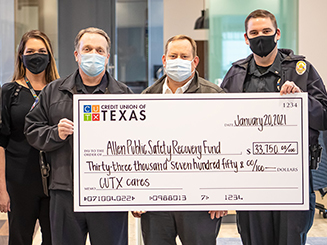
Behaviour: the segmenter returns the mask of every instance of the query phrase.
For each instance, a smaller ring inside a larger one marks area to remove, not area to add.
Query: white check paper
[[[307,93],[282,96],[276,93],[236,94],[126,95],[74,95],[74,211],[173,210],[305,210],[309,208],[308,193],[308,120]]]

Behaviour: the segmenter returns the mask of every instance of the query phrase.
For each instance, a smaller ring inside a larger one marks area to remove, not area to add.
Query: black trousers
[[[9,230],[9,245],[25,245],[32,244],[34,230],[37,219],[39,219],[40,226],[42,235],[42,245],[51,245],[50,223],[49,218],[49,198],[44,195],[41,186],[38,186],[26,184],[19,184],[15,183],[7,182],[7,186],[10,197],[11,212],[8,212]]]
[[[315,211],[315,194],[312,187],[312,179],[310,173],[310,194],[309,198],[310,204],[310,209],[307,211],[238,211],[237,216],[238,230],[242,238],[243,245],[305,245],[307,237],[307,234],[312,225]]]
[[[175,240],[178,235],[183,245],[216,245],[216,238],[217,238],[221,223],[221,219],[217,219],[211,220],[210,215],[207,211],[189,211],[177,212],[148,212],[141,215],[141,221],[142,233],[145,245],[174,245],[176,244]]]
[[[89,233],[90,241],[92,245],[128,245],[128,212],[73,212],[73,197],[70,191],[50,190],[50,217],[52,237],[52,245],[83,245],[86,243],[87,233]]]

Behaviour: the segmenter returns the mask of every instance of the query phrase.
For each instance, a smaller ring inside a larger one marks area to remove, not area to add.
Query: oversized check
[[[275,93],[237,94],[127,95],[74,95],[74,211],[165,210],[304,210],[309,208],[308,193],[308,101],[306,93],[281,96]]]

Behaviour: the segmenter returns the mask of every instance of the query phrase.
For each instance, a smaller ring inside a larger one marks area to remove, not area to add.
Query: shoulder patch
[[[296,68],[295,68],[298,75],[303,75],[305,73],[306,69],[306,62],[302,61],[298,61],[296,65]]]

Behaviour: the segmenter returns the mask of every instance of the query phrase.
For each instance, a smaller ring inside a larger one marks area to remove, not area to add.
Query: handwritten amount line
[[[100,155],[103,156],[121,156],[125,157],[132,156],[151,156],[149,157],[158,156],[197,156],[195,157],[199,156],[195,154],[163,154],[117,154],[113,155]],[[241,153],[234,153],[216,154],[200,154],[203,156],[218,156],[235,155],[242,155],[242,151]]]
[[[190,170],[185,170],[167,171],[112,171],[111,174],[119,173],[126,173],[124,174],[131,173],[140,173],[144,174],[157,173],[163,174],[166,173],[179,173],[177,174],[184,173],[191,173],[189,172],[196,173],[220,173],[233,172],[234,174],[236,172],[232,169],[230,170],[202,170],[198,171]],[[248,170],[239,170],[236,173],[257,173],[272,172],[276,172],[276,171],[269,170],[271,171],[265,170],[264,172]],[[108,174],[108,171],[93,171],[91,172],[84,172],[84,174]]]

